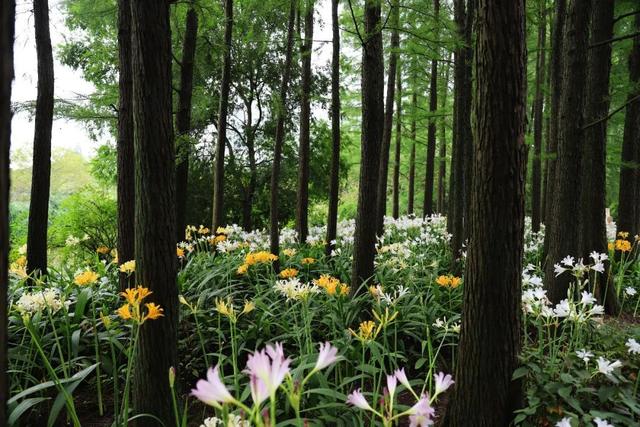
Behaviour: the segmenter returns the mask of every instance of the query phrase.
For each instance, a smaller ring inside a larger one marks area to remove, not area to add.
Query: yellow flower
[[[286,269],[281,271],[279,275],[281,278],[286,279],[296,277],[298,274],[298,270],[294,268],[288,268]]]
[[[125,262],[120,265],[119,270],[120,272],[128,274],[135,272],[135,269],[136,265],[135,260],[131,260]]]
[[[382,286],[378,285],[378,286],[371,285],[370,287],[369,285],[369,292],[373,297],[377,298],[381,297],[384,290]]]
[[[287,256],[287,257],[291,257],[295,256],[297,252],[296,249],[292,248],[288,248],[283,250],[283,254]]]
[[[234,312],[233,305],[221,299],[222,298],[217,298],[215,303],[216,307],[216,310],[221,314],[228,317],[232,317],[235,313]]]
[[[369,341],[375,339],[379,332],[380,328],[376,328],[376,325],[374,321],[368,320],[370,321],[364,321],[360,323],[357,333],[351,329],[349,329],[350,333],[357,338],[362,342]]]
[[[137,295],[138,293],[136,288],[128,288],[124,290],[126,291],[120,293],[120,295],[124,297],[128,304],[135,305],[138,303],[137,300]]]
[[[243,311],[242,312],[243,314],[247,314],[254,310],[255,308],[255,304],[251,301],[249,301],[245,300],[244,305]]]
[[[116,250],[115,248],[111,250],[110,254],[112,257],[112,261],[110,261],[114,264],[118,264],[118,255],[117,248]]]
[[[609,251],[613,251],[615,247],[615,246],[614,242],[608,242],[608,249]]]
[[[179,295],[179,301],[181,304],[189,306],[189,304],[186,299],[183,295]]]
[[[341,284],[340,285],[340,294],[344,296],[346,296],[350,294],[350,288],[347,284],[343,283]]]
[[[336,288],[339,282],[335,281],[332,281],[325,286],[325,289],[328,295],[335,295],[336,293]]]
[[[162,308],[154,303],[146,303],[145,305],[147,309],[147,313],[144,317],[142,321],[143,322],[147,320],[148,319],[154,320],[159,318],[160,317],[164,316],[163,313],[163,308]]]
[[[336,283],[336,286],[339,282],[340,281],[338,279],[327,274],[323,274],[319,278],[314,280],[314,285],[315,283],[318,287],[325,288],[331,284],[332,283]]]
[[[26,267],[27,263],[27,259],[26,256],[23,255],[18,258],[14,262],[17,267],[22,268]]]
[[[176,249],[176,253],[178,258],[184,258],[185,254],[185,250],[183,248],[177,247]]]
[[[621,238],[623,239],[627,239],[629,235],[629,232],[623,231],[619,231],[617,235]]]
[[[228,232],[227,228],[223,227],[218,227],[216,230],[216,234],[220,235],[223,234],[225,235],[229,233]]]
[[[628,241],[619,239],[615,241],[615,249],[622,252],[629,252],[631,249],[631,243]]]
[[[100,316],[100,317],[106,329],[109,329],[111,324],[111,319],[109,316],[105,316],[101,311]],[[128,308],[128,305],[127,306]]]
[[[103,245],[100,245],[96,250],[97,253],[100,254],[105,255],[109,253],[110,251],[110,250],[107,246]]]
[[[142,301],[145,298],[153,292],[149,290],[150,289],[143,287],[139,286],[137,287],[138,297],[138,302]]]
[[[445,275],[441,275],[436,279],[436,283],[441,286],[445,286],[445,287],[449,285],[450,281],[449,282],[449,277]]]
[[[260,251],[258,252],[250,253],[246,255],[245,259],[245,263],[249,266],[257,264],[265,263],[269,263],[274,261],[278,259],[277,256],[266,251]]]
[[[450,284],[450,285],[452,288],[456,288],[460,285],[461,281],[461,279],[462,278],[453,276],[451,279]]]
[[[202,235],[209,234],[210,230],[209,228],[205,227],[202,225],[201,224],[198,230],[197,229],[198,234]]]
[[[243,275],[247,273],[249,265],[247,264],[242,264],[242,265],[238,267],[237,272],[238,275]]]
[[[439,286],[445,287],[456,288],[461,284],[461,279],[462,278],[451,275],[442,275],[437,277],[436,282]]]
[[[74,283],[77,285],[82,286],[89,285],[95,283],[99,277],[100,276],[96,273],[90,270],[87,270],[83,272],[76,275],[74,279]]]
[[[308,265],[313,264],[317,261],[314,258],[310,257],[306,257],[301,260],[301,263],[304,265]]]
[[[130,305],[127,303],[122,306],[116,311],[117,315],[121,317],[124,320],[128,320],[132,318],[132,315],[130,309]]]

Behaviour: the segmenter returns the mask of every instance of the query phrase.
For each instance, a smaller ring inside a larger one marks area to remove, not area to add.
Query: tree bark
[[[193,85],[194,65],[198,27],[198,16],[192,2],[186,16],[186,21],[181,65],[180,86],[178,104],[178,113],[176,119],[176,129],[178,137],[177,144],[176,189],[176,202],[177,222],[176,233],[178,242],[184,240],[186,224],[186,212],[188,189],[189,166],[191,147],[188,138],[191,127],[191,116]]]
[[[332,58],[331,81],[331,106],[332,146],[331,169],[329,196],[329,208],[328,213],[326,245],[325,250],[327,256],[329,256],[334,247],[334,242],[336,238],[339,195],[339,176],[341,139],[340,130],[340,45],[339,19],[338,8],[339,0],[332,0]]]
[[[117,183],[118,233],[117,249],[119,264],[135,259],[135,167],[134,144],[132,62],[131,6],[130,0],[118,0],[118,37],[119,71],[119,90],[117,154]],[[128,275],[119,271],[119,286],[121,291],[135,284],[135,275]]]
[[[279,255],[279,229],[278,206],[278,193],[280,174],[280,163],[283,149],[285,128],[284,125],[286,110],[286,101],[291,70],[292,55],[294,40],[294,25],[296,14],[296,6],[297,0],[291,0],[288,24],[285,57],[278,101],[276,104],[276,131],[274,149],[274,155],[270,187],[270,249],[272,254]],[[279,271],[279,263],[277,260],[274,264],[275,271]]]
[[[558,128],[558,139],[555,180],[553,187],[554,194],[552,206],[552,220],[546,229],[547,253],[545,272],[545,284],[548,290],[547,296],[555,304],[566,297],[570,279],[568,274],[556,276],[554,272],[554,265],[568,255],[580,257],[578,236],[580,227],[576,214],[580,209],[580,198],[577,189],[581,188],[581,170],[582,166],[580,145],[584,139],[584,132],[582,128],[584,123],[583,112],[586,83],[587,53],[589,37],[588,26],[591,8],[591,0],[570,0],[568,10],[564,40],[563,84],[561,93]]]
[[[446,148],[447,144],[446,139],[446,117],[443,116],[440,122],[440,140],[439,163],[438,188],[437,211],[440,213],[446,213],[446,154],[447,150]],[[441,103],[441,107],[444,112],[447,102],[448,87],[450,67],[447,63],[445,67],[443,90],[443,95]]]
[[[534,123],[534,154],[532,164],[532,181],[531,192],[532,220],[532,231],[537,233],[540,229],[541,217],[541,159],[542,147],[543,115],[544,96],[542,87],[545,81],[546,61],[546,4],[541,3],[539,14],[536,66],[535,94],[533,119]]]
[[[299,152],[298,186],[296,212],[296,226],[299,242],[305,242],[308,234],[309,179],[310,143],[310,124],[311,116],[310,103],[312,76],[311,65],[313,41],[313,24],[314,0],[306,0],[304,19],[304,40],[301,44],[300,50],[302,66],[301,85],[301,98]]]
[[[133,109],[135,132],[136,183],[136,234],[135,251],[137,282],[149,288],[153,293],[145,302],[157,302],[164,310],[164,317],[146,322],[140,330],[134,377],[134,407],[137,413],[153,414],[167,426],[173,422],[169,385],[167,375],[169,368],[177,365],[177,349],[178,294],[176,280],[177,260],[176,256],[175,165],[175,153],[172,117],[171,66],[171,40],[169,16],[169,2],[165,0],[137,0],[132,2],[132,24]],[[158,422],[150,417],[138,419],[138,426],[156,426]]]
[[[48,211],[50,192],[51,154],[51,141],[54,99],[54,75],[52,50],[49,27],[49,9],[48,0],[34,0],[34,17],[38,72],[38,82],[35,119],[35,127],[31,191],[27,243],[27,270],[28,274],[47,275],[47,245]]]
[[[362,282],[373,276],[374,272],[375,245],[376,241],[376,205],[384,115],[384,102],[383,98],[384,80],[383,47],[381,29],[381,0],[365,0],[364,9],[364,29],[362,49],[362,78],[361,83],[362,111],[361,153],[358,200],[355,224],[354,248],[351,283],[353,292],[357,292]]]
[[[212,223],[212,228],[214,232],[223,225],[224,217],[224,157],[226,138],[228,107],[231,73],[231,51],[233,24],[233,0],[225,0],[224,6],[225,14],[225,34],[224,36],[225,48],[223,60],[223,70],[220,91],[220,98],[218,120],[218,130],[215,159],[214,174],[214,187]]]
[[[8,313],[7,300],[9,255],[9,200],[10,178],[10,144],[12,112],[11,107],[11,88],[14,75],[13,49],[15,25],[15,0],[10,0],[0,3],[0,210],[0,283],[6,284],[0,287],[0,420],[6,421],[8,416],[6,403],[9,396],[8,353]]]
[[[634,37],[633,44],[628,60],[629,82],[633,88],[626,98],[629,103],[626,107],[621,159],[617,227],[618,232],[628,232],[630,241],[633,242],[633,237],[639,233],[638,220],[640,213],[638,193],[640,189],[640,171],[637,167],[640,163],[640,149],[638,141],[640,137],[640,100],[636,97],[640,96],[640,37]],[[640,31],[640,14],[635,16],[635,27]],[[631,102],[632,98],[636,101]]]
[[[393,127],[393,116],[397,67],[399,44],[399,0],[394,0],[391,5],[392,9],[392,30],[390,46],[388,70],[384,118],[378,177],[377,183],[376,224],[376,233],[382,236],[384,227],[384,218],[386,214],[387,198],[387,190],[390,150]]]
[[[411,112],[411,118],[410,137],[412,144],[410,153],[409,166],[408,191],[408,199],[407,214],[412,215],[414,212],[415,186],[415,169],[416,147],[416,124],[417,102],[417,95],[415,89],[415,78],[413,81],[414,85],[414,89],[412,93]]]
[[[401,154],[402,126],[402,81],[401,68],[399,67],[396,79],[397,83],[396,96],[396,123],[395,146],[394,161],[393,184],[392,214],[394,219],[398,219],[399,215],[399,193],[400,189],[399,186]]]
[[[556,0],[555,4],[554,17],[552,28],[551,53],[550,64],[550,89],[549,89],[551,101],[550,110],[549,133],[549,139],[547,143],[546,162],[546,172],[547,176],[545,190],[545,211],[544,215],[546,219],[545,224],[548,228],[553,220],[552,212],[556,165],[560,108],[560,99],[563,82],[563,66],[564,36],[566,17],[566,0]],[[545,253],[547,252],[546,241],[545,242]]]
[[[606,206],[606,159],[607,121],[603,121],[586,130],[582,146],[582,180],[580,190],[581,209],[579,210],[581,231],[579,235],[580,255],[585,259],[589,259],[590,252],[607,253],[606,224],[605,212]],[[585,122],[590,123],[607,115],[610,103],[609,86],[611,63],[611,44],[605,44],[589,50],[587,72],[588,77],[584,110]],[[614,8],[614,0],[600,0],[593,3],[590,44],[609,39],[613,36]],[[610,275],[606,272],[599,276],[594,291],[608,314],[618,314],[620,309],[613,283],[605,283]]]
[[[437,96],[438,74],[438,61],[432,58],[431,65],[429,108],[430,113],[428,129],[427,144],[425,181],[423,207],[423,217],[426,217],[434,213],[433,204],[433,200],[435,168],[436,134],[436,118],[434,117],[437,111],[438,103]],[[437,23],[439,19],[439,12],[440,4],[439,0],[433,0],[435,19]]]
[[[526,151],[524,134],[525,116],[525,15],[524,0],[479,0],[477,26],[477,42],[475,50],[476,79],[474,105],[474,148],[468,255],[466,263],[462,323],[455,388],[445,421],[448,426],[470,426],[505,427],[511,424],[514,410],[519,409],[522,393],[520,381],[512,381],[512,374],[519,364],[518,357],[521,347],[521,281],[524,223],[524,190]]]

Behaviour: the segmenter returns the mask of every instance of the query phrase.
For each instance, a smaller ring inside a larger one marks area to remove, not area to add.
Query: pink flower
[[[221,380],[218,373],[218,364],[214,368],[210,368],[207,373],[207,380],[201,379],[196,383],[196,388],[191,390],[191,394],[206,404],[213,406],[219,406],[220,403],[229,403],[234,401],[234,399],[229,392]]]
[[[285,360],[282,344],[276,342],[275,346],[268,345],[264,350],[254,352],[248,359],[245,372],[249,374],[251,380],[250,384],[253,399],[256,404],[260,403],[269,395],[273,394],[283,381],[286,375],[289,371],[289,365],[291,361],[288,357]]]
[[[373,411],[373,408],[369,404],[363,395],[360,391],[360,389],[357,389],[347,396],[347,403],[359,408],[365,410]]]
[[[332,346],[330,342],[325,342],[324,344],[320,344],[320,349],[317,361],[314,370],[321,370],[334,363],[338,358],[337,354],[338,350],[336,347]]]
[[[426,427],[434,424],[433,416],[435,415],[435,409],[430,405],[429,400],[429,394],[423,394],[420,399],[410,410],[410,427]]]
[[[412,390],[412,388],[407,378],[403,367],[400,369],[396,370],[394,374],[395,376],[398,380],[402,384],[408,389]]]
[[[391,400],[393,400],[397,384],[397,379],[395,375],[388,375],[386,376],[387,382],[387,387],[390,397]]]
[[[435,394],[436,396],[450,388],[454,383],[450,374],[445,375],[442,371],[437,374],[434,374],[435,386]]]

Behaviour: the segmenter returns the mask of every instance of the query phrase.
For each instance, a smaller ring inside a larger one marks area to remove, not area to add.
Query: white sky
[[[12,92],[12,103],[18,103],[35,100],[37,95],[37,63],[33,22],[32,0],[16,0],[15,77]],[[63,42],[67,33],[62,12],[62,0],[50,0],[50,28],[52,43],[54,50],[54,70],[55,82],[54,95],[56,99],[72,99],[82,95],[90,95],[94,90],[94,86],[83,79],[81,73],[61,64],[57,57],[57,46]],[[93,141],[81,123],[67,120],[58,119],[53,122],[52,149],[65,148],[79,152],[88,159],[102,142]],[[26,111],[14,115],[12,126],[11,150],[13,154],[18,150],[29,153],[32,149],[34,129],[34,122]],[[316,23],[314,29],[314,40],[331,40],[331,0],[319,0],[316,6]],[[331,43],[315,43],[313,63],[317,66],[326,64],[331,59]],[[22,167],[27,165],[14,164],[15,167]]]

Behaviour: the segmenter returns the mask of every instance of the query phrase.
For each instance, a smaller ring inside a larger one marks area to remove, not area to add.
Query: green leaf
[[[12,426],[16,423],[23,413],[31,408],[36,405],[46,400],[51,399],[47,397],[38,397],[34,398],[29,398],[25,399],[12,410],[8,418],[8,426]]]

